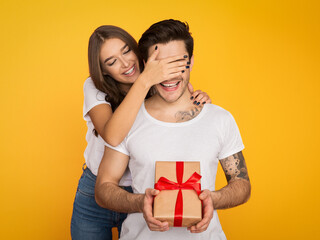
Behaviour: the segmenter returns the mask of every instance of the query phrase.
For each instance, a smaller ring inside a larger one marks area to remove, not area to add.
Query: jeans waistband
[[[85,174],[90,178],[95,181],[96,181],[97,176],[92,173],[90,169],[85,165],[87,164],[84,164],[82,168],[83,169],[83,173]]]

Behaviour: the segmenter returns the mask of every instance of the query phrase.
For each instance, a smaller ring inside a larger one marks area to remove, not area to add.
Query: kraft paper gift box
[[[154,204],[153,213],[155,218],[161,221],[167,221],[170,227],[188,227],[196,224],[202,220],[202,204],[198,196],[201,190],[200,181],[200,162],[170,162],[162,161],[160,162],[156,162],[155,173],[155,188],[160,190],[160,192],[154,199]],[[178,179],[180,179],[180,186],[182,186],[181,193],[179,193],[179,184]],[[169,180],[169,183],[166,181]]]

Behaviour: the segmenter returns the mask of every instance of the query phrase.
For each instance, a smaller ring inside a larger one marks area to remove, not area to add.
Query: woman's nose
[[[122,58],[121,60],[123,67],[128,67],[129,66],[129,62],[126,58]]]

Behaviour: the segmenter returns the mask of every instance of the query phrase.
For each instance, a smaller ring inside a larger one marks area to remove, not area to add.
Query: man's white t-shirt
[[[133,125],[128,135],[125,139],[119,146],[115,147],[108,146],[130,157],[129,163],[129,167],[132,177],[132,185],[134,193],[145,193],[146,188],[153,188],[155,175],[155,161],[199,161],[202,176],[201,183],[202,190],[207,189],[214,192],[216,175],[219,160],[227,157],[241,151],[244,147],[237,124],[231,114],[227,111],[218,106],[211,104],[205,104],[201,112],[193,119],[186,122],[174,123],[162,122],[152,117],[146,110],[143,104]],[[173,239],[202,239],[206,240],[211,239],[226,239],[225,235],[221,227],[218,216],[215,210],[214,215],[207,230],[203,233],[193,234],[188,231],[184,228],[175,227],[166,232],[158,232],[150,231],[141,213],[128,214],[127,218],[122,225],[121,240],[132,239],[150,239],[154,240]]]
[[[85,150],[84,155],[87,167],[89,168],[94,175],[97,175],[97,172],[104,153],[105,142],[99,134],[96,138],[93,131],[94,126],[88,113],[92,108],[98,105],[102,104],[106,104],[110,105],[110,103],[105,100],[106,94],[98,90],[95,86],[90,76],[84,83],[84,96],[83,113],[83,117],[87,124],[88,129],[86,134],[87,146]],[[123,177],[120,182],[120,186],[131,186],[131,177],[129,171],[127,171]]]

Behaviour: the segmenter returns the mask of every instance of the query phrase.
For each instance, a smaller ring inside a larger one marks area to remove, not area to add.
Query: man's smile
[[[160,83],[160,84],[163,90],[164,89],[166,91],[174,91],[178,89],[180,85],[181,81],[180,79],[179,81],[171,82],[163,83],[165,82]]]

